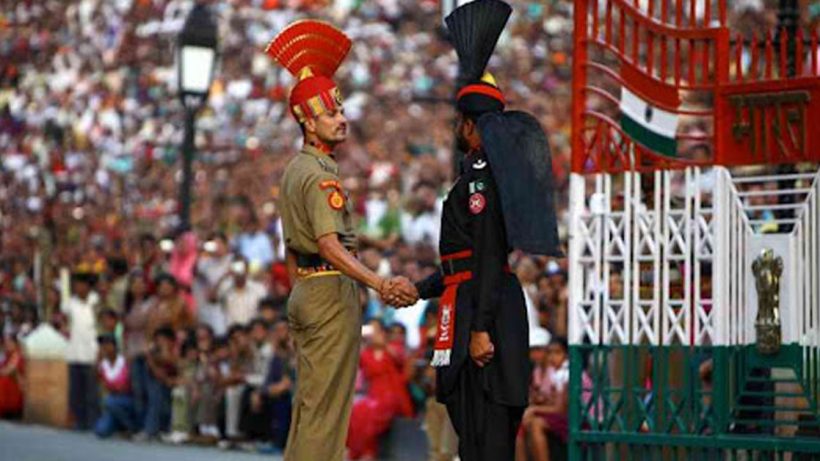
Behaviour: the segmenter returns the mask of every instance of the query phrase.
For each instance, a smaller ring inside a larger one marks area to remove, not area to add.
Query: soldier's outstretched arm
[[[427,299],[440,297],[443,293],[445,288],[443,280],[443,276],[442,271],[438,270],[426,278],[416,283],[415,286],[421,299]]]
[[[382,278],[365,266],[345,248],[339,240],[337,233],[330,233],[319,237],[317,242],[320,256],[338,270],[361,283],[380,292],[382,287],[386,280]]]
[[[318,237],[319,255],[342,273],[379,292],[380,296],[387,302],[399,306],[404,306],[414,303],[418,297],[418,294],[408,280],[402,277],[391,279],[385,279],[379,276],[364,265],[343,246],[338,237],[338,233],[329,233]]]

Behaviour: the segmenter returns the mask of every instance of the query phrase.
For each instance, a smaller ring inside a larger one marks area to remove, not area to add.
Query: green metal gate
[[[575,47],[573,67],[573,170],[570,182],[570,460],[820,460],[820,170],[820,133],[810,124],[820,112],[820,69],[817,34],[752,37],[733,37],[727,26],[727,0],[575,0]],[[801,162],[805,165],[777,175],[742,175],[730,169],[737,165]],[[754,271],[755,262],[772,269],[777,258],[782,262],[777,285]],[[799,78],[789,78],[787,50],[792,48]],[[764,249],[773,259],[763,262]]]
[[[818,375],[820,352],[817,348],[785,347],[777,358],[761,358],[753,346],[731,348],[723,347],[573,346],[571,352],[571,389],[570,424],[572,432],[571,459],[577,460],[820,460],[820,438],[817,415]],[[713,364],[711,383],[704,382],[698,369],[705,359]],[[800,436],[777,437],[774,430],[786,427],[796,427]],[[785,420],[775,415],[791,411],[797,419]],[[581,374],[585,372],[591,378],[584,387]],[[623,372],[613,373],[614,364]],[[775,374],[768,374],[763,370],[777,370]]]

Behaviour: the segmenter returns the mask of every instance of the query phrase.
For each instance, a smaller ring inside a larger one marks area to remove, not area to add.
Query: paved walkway
[[[282,461],[281,456],[251,454],[235,451],[224,451],[219,449],[188,446],[171,446],[159,443],[135,443],[115,438],[104,440],[98,439],[92,434],[58,430],[44,427],[0,422],[0,461],[228,461]]]

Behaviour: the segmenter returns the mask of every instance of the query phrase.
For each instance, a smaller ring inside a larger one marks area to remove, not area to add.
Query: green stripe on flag
[[[647,148],[662,155],[673,157],[677,157],[677,139],[666,137],[652,131],[635,121],[624,113],[622,113],[621,120],[621,127],[623,131],[635,141]]]

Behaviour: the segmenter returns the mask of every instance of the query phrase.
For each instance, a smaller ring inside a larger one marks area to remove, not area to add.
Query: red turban
[[[342,102],[341,93],[332,77],[351,48],[351,41],[345,34],[328,23],[312,20],[301,20],[293,23],[280,32],[267,46],[266,53],[290,72],[298,81],[291,92],[289,101],[291,112],[301,124],[311,117],[316,117],[325,112],[341,106]]]

